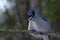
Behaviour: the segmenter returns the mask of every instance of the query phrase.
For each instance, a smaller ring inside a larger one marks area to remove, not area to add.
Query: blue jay
[[[50,25],[49,25],[47,20],[42,16],[40,15],[42,14],[40,14],[36,11],[34,9],[30,9],[28,12],[28,19],[29,23],[28,28],[29,31],[33,31],[40,32],[41,34],[39,34],[29,33],[36,38],[42,38],[44,40],[49,40],[48,34],[46,37],[46,35],[42,35],[42,34],[43,33],[47,32],[47,33],[51,31]]]

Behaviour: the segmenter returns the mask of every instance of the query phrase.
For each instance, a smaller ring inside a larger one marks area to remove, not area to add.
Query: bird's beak
[[[31,17],[32,15],[28,16],[24,19],[27,19]]]

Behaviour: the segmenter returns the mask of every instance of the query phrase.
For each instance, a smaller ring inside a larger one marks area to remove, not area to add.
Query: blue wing
[[[35,16],[41,17],[43,20],[47,22],[48,21],[45,17],[40,14],[42,13],[36,12],[35,11]]]

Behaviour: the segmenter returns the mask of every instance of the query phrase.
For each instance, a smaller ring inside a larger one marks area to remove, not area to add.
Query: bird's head
[[[35,13],[33,9],[30,9],[28,12],[28,19],[30,20],[34,17]]]

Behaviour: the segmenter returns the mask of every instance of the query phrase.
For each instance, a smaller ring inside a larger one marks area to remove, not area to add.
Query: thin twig
[[[20,32],[31,33],[40,34],[40,32],[34,32],[36,31],[32,32],[34,31],[22,30],[12,30],[8,29],[10,30],[0,30],[0,31],[4,32],[13,33],[22,33]],[[59,37],[60,39],[60,35],[59,34],[51,33],[43,33],[43,35],[49,35],[57,37]]]

